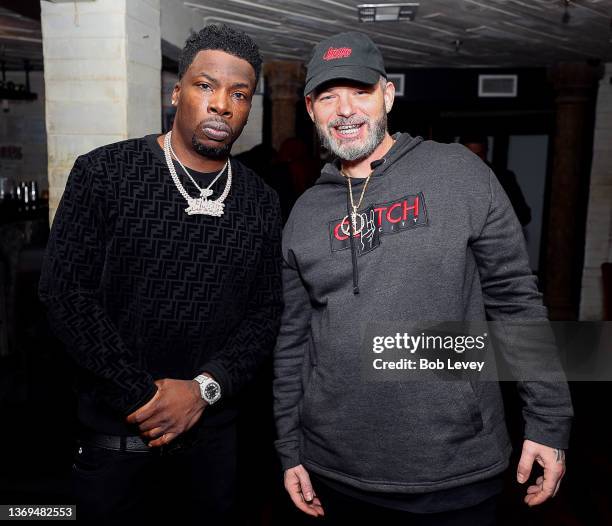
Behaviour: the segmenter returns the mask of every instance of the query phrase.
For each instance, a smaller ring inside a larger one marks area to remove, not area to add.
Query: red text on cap
[[[332,60],[349,57],[352,53],[352,49],[346,47],[340,48],[336,48],[330,47],[327,51],[323,57],[323,59],[327,61]]]

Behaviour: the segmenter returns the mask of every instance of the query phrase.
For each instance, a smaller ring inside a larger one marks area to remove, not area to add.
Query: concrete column
[[[97,0],[93,2],[65,3],[41,2],[41,9],[46,97],[46,122],[47,134],[50,219],[52,219],[64,189],[68,174],[77,156],[101,145],[161,131],[161,63],[160,0]]]
[[[302,95],[301,91],[304,85],[305,72],[302,63],[291,61],[274,61],[264,64],[264,73],[271,102],[272,145],[278,151],[281,145],[285,139],[295,137],[296,133],[295,127],[296,117],[296,103]]]
[[[612,262],[612,63],[607,63],[605,74],[599,85],[596,112],[595,133],[593,147],[593,157],[591,173],[588,210],[580,311],[580,320],[603,320],[603,288],[601,266],[603,262]]]
[[[546,247],[545,286],[545,300],[552,320],[575,320],[578,316],[580,289],[580,279],[583,261],[581,246],[584,239],[585,223],[585,203],[588,186],[590,158],[590,139],[592,135],[592,109],[598,80],[601,74],[599,70],[584,63],[564,63],[556,66],[550,73],[557,94],[556,103],[556,129],[553,152],[553,165],[550,189],[550,200]]]

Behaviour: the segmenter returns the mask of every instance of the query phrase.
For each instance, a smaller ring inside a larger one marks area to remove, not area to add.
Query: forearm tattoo
[[[563,464],[565,461],[565,451],[562,449],[555,449],[556,455],[556,462],[559,463]]]

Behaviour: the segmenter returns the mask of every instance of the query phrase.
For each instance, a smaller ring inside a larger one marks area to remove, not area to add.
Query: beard
[[[363,117],[340,118],[334,119],[326,128],[316,123],[316,129],[322,147],[326,149],[341,160],[348,161],[359,161],[364,159],[371,155],[384,138],[387,130],[387,114],[383,106],[382,115],[373,124],[369,118]],[[368,132],[365,140],[361,143],[356,143],[352,140],[348,140],[344,145],[342,140],[336,140],[331,134],[331,129],[336,126],[343,125],[350,125],[352,124],[364,124],[368,127]]]
[[[205,144],[201,141],[208,139],[203,133],[202,131],[206,124],[210,122],[210,120],[200,122],[192,134],[191,143],[194,151],[200,155],[209,159],[220,160],[226,159],[229,155],[233,144],[240,134],[242,129],[236,133],[235,130],[228,126],[229,130],[229,134],[226,140],[228,142],[221,142],[217,145],[211,145]]]
[[[197,139],[197,135],[195,133],[192,137],[192,146],[195,152],[204,157],[211,159],[218,160],[222,160],[228,157],[230,153],[233,142],[231,143],[225,143],[218,146],[211,146],[203,144]]]

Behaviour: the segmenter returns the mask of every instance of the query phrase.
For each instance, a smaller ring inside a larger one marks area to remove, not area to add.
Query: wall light
[[[365,23],[395,21],[414,21],[420,3],[386,3],[384,4],[361,4],[357,6],[358,10],[359,22]]]

